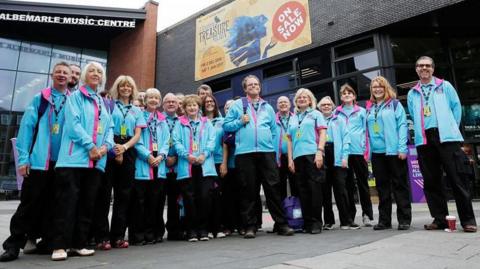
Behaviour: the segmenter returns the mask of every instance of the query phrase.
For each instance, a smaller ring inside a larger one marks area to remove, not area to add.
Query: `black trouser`
[[[325,172],[326,177],[324,182],[322,183],[322,187],[323,203],[322,201],[323,209],[323,218],[324,224],[335,224],[335,220],[333,211],[332,198],[332,189],[334,181],[334,150],[333,143],[325,143],[325,156],[324,160]]]
[[[110,209],[111,201],[111,194],[112,190],[111,177],[106,173],[101,174],[101,182],[99,187],[95,205],[94,216],[90,236],[95,238],[96,244],[100,243],[104,241],[109,241],[110,237],[109,233],[110,229],[109,221],[108,217]],[[107,160],[107,170],[111,160]]]
[[[130,237],[136,242],[140,242],[144,241],[151,242],[159,238],[163,238],[164,232],[165,232],[164,227],[163,213],[165,197],[164,190],[164,179],[156,178],[152,180],[135,180],[134,184],[133,207],[133,238],[130,234]]]
[[[223,189],[221,201],[222,209],[222,224],[224,228],[233,231],[236,229],[240,228],[240,219],[239,198],[238,186],[236,178],[236,171],[233,167],[233,169],[228,169],[227,175],[220,180],[223,182],[222,187]]]
[[[306,230],[318,228],[322,229],[322,191],[321,186],[325,179],[325,172],[323,168],[318,169],[316,166],[314,161],[315,155],[305,155],[296,158],[294,161],[295,167],[295,181],[299,194],[304,222],[304,226]]]
[[[347,190],[346,182],[348,175],[348,169],[340,167],[334,167],[334,171],[333,190],[337,208],[339,212],[340,226],[347,226],[353,223],[354,218],[351,216],[350,205],[355,202],[350,202],[354,199],[352,195],[351,197]]]
[[[180,210],[178,205],[178,201],[180,194],[180,187],[179,183],[176,178],[177,174],[170,171],[167,175],[166,185],[167,203],[168,207],[167,208],[167,219],[166,228],[168,232],[168,238],[173,239],[182,239],[184,230],[180,221]]]
[[[214,185],[211,194],[211,204],[212,206],[210,214],[208,231],[213,233],[215,236],[218,232],[223,231],[222,222],[222,210],[223,188],[223,181],[220,176],[220,164],[215,164],[216,172],[217,170],[218,177],[214,177]]]
[[[59,249],[74,248],[81,249],[86,247],[93,216],[97,192],[101,182],[101,176],[102,172],[94,168],[57,168],[55,182],[55,215],[53,222],[52,245],[53,249]]]
[[[446,224],[445,218],[448,214],[448,208],[442,181],[443,169],[446,173],[455,199],[460,221],[462,225],[476,225],[476,222],[472,205],[471,196],[469,190],[467,178],[463,173],[468,172],[468,164],[465,163],[466,157],[460,146],[460,142],[447,142],[441,143],[437,128],[426,129],[427,144],[417,147],[419,165],[424,181],[424,191],[431,215],[436,223],[441,224]]]
[[[275,153],[271,152],[260,152],[258,153],[251,153],[235,155],[235,164],[237,171],[237,179],[239,183],[241,205],[240,205],[242,224],[246,229],[255,229],[259,222],[258,217],[258,204],[257,200],[259,192],[258,184],[261,183],[266,197],[267,206],[272,217],[276,225],[288,225],[281,205],[280,188],[280,183],[277,166],[275,160]]]
[[[113,159],[108,161],[106,173],[112,183],[114,198],[113,203],[111,223],[110,234],[110,238],[111,242],[124,239],[126,230],[129,222],[128,218],[129,208],[132,205],[130,201],[135,173],[135,162],[137,153],[134,147],[132,147],[123,154],[123,160],[122,164],[116,163]],[[116,136],[115,137],[115,143],[119,144],[123,144],[127,142],[129,138],[122,139]]]
[[[362,216],[368,216],[370,220],[373,220],[373,212],[368,183],[368,165],[365,160],[363,155],[349,155],[348,164],[350,168],[347,180],[347,189],[349,193],[349,197],[352,198],[350,202],[350,212],[353,221],[355,218],[356,212],[356,208],[354,200],[355,185],[354,174],[356,179],[358,189],[359,197],[362,209]]]
[[[291,172],[288,167],[288,155],[283,153],[280,157],[280,161],[279,174],[281,187],[281,201],[283,201],[287,196],[287,180],[290,190],[290,195],[293,196],[298,196],[298,191],[296,187],[294,176]]]
[[[42,238],[47,244],[51,238],[51,222],[53,215],[52,207],[54,202],[55,162],[49,162],[49,171],[37,170],[30,170],[30,176],[24,177],[19,204],[16,211],[12,217],[10,223],[10,235],[3,244],[4,249],[16,248],[17,249],[23,248],[28,238],[33,239]]]
[[[185,219],[186,229],[190,236],[196,237],[194,235],[203,236],[207,235],[208,222],[211,210],[211,197],[214,186],[214,177],[209,176],[204,178],[202,171],[202,167],[199,165],[192,165],[191,171],[192,173],[192,178],[183,179],[179,181],[181,194],[182,194],[185,211]]]
[[[410,191],[407,173],[408,172],[406,160],[400,160],[397,155],[392,156],[388,156],[384,154],[372,153],[372,167],[376,182],[376,187],[379,199],[379,218],[378,222],[387,226],[391,226],[392,202],[392,193],[393,193],[397,207],[397,219],[399,224],[411,224],[411,214]]]

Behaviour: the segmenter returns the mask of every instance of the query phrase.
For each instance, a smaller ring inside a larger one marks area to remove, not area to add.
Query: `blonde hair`
[[[100,81],[100,88],[101,88],[105,85],[106,79],[106,74],[105,70],[101,64],[97,62],[93,61],[85,65],[81,73],[80,79],[83,84],[86,84],[86,75],[88,72],[88,71],[92,66],[99,70],[102,75]]]
[[[159,99],[162,100],[161,92],[158,89],[154,88],[150,88],[146,90],[145,93],[144,99],[148,98],[150,96],[155,95],[159,96]]]
[[[384,95],[384,99],[382,100],[394,99],[396,98],[396,94],[392,87],[386,78],[382,76],[378,76],[374,78],[373,78],[370,84],[370,101],[375,102],[376,100],[373,94],[373,90],[372,86],[374,82],[377,82],[379,85],[380,86],[384,87],[385,94]]]
[[[318,102],[317,106],[317,110],[318,108],[320,111],[321,105],[321,103],[324,101],[329,101],[332,105],[332,110],[334,110],[336,106],[334,102],[333,101],[330,96],[325,96]]]
[[[305,94],[309,97],[310,101],[310,108],[315,109],[316,103],[316,99],[312,92],[308,89],[304,88],[299,88],[301,89],[298,89],[295,95],[293,102],[295,107],[295,111],[298,112],[297,101],[297,99],[301,96],[299,95]]]
[[[112,87],[110,88],[109,93],[112,98],[112,99],[117,100],[119,97],[118,89],[122,86],[127,85],[127,84],[132,87],[132,93],[129,98],[130,103],[131,102],[137,98],[138,92],[137,87],[133,78],[127,75],[120,75],[115,81]]]
[[[188,104],[196,103],[199,107],[199,111],[200,110],[202,105],[202,101],[200,97],[197,95],[189,94],[191,95],[186,95],[183,99],[182,107],[185,111]]]

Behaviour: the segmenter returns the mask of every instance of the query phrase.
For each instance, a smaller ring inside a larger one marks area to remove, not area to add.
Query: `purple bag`
[[[304,222],[302,214],[301,207],[300,199],[294,196],[290,196],[285,198],[283,202],[283,206],[286,217],[288,224],[288,226],[296,231],[301,231],[303,230]]]

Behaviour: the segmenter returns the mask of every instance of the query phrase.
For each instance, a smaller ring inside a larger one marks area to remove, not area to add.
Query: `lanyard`
[[[148,125],[149,129],[153,142],[153,143],[157,143],[157,132],[156,130],[159,124],[159,122],[157,118],[157,112],[155,111],[153,116],[151,120],[149,122],[148,120]]]
[[[374,114],[375,122],[377,122],[377,117],[380,110],[383,107],[384,103],[383,101],[381,104],[376,103],[375,105]]]
[[[300,114],[297,114],[298,122],[298,127],[300,130],[301,125],[303,121],[306,117],[309,112],[310,111],[306,111]],[[302,116],[304,117],[299,117]]]
[[[196,140],[196,136],[199,123],[200,122],[190,121],[190,127],[193,133],[193,137],[195,141]]]
[[[102,109],[101,102],[101,97],[94,93],[92,93],[91,95],[90,93],[90,98],[91,96],[93,100],[94,98],[97,103],[98,111],[99,111],[98,115],[98,119],[100,122],[101,118]]]
[[[52,95],[52,100],[53,108],[55,115],[55,122],[59,121],[58,120],[58,115],[63,108],[65,104],[66,100],[66,96],[65,95],[61,95],[60,98],[64,97],[63,98],[63,99],[58,109],[59,110],[57,110],[53,96]]]
[[[428,107],[429,101],[429,99],[433,91],[432,89],[431,91],[431,87],[432,85],[428,84],[430,85],[423,86],[421,87],[422,93],[423,96],[425,100],[425,103]]]
[[[126,106],[127,109],[124,113],[123,106],[120,102],[117,101],[116,104],[120,111],[121,111],[123,118],[123,124],[125,124],[125,121],[128,114],[132,106],[131,104],[130,106],[130,104]]]
[[[285,117],[281,117],[280,120],[281,125],[285,133],[289,132],[288,131],[289,125],[289,120],[290,116],[289,115]],[[284,124],[284,120],[286,121],[286,125]]]
[[[171,136],[173,130],[175,126],[175,122],[179,119],[175,117],[176,118],[171,119],[167,117],[167,123],[169,127],[169,132]]]

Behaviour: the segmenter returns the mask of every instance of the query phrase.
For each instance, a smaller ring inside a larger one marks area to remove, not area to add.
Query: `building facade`
[[[96,61],[102,64],[107,72],[107,89],[119,74],[130,74],[142,89],[153,87],[155,83],[157,3],[152,1],[146,3],[143,9],[126,9],[83,6],[11,1],[1,1],[0,7],[0,179],[15,177],[15,169],[10,139],[16,136],[24,110],[37,92],[51,85],[50,73],[56,63],[62,61],[79,65],[83,68],[89,61]]]
[[[296,89],[303,87],[311,89],[318,98],[329,95],[339,104],[338,90],[342,84],[349,83],[358,91],[358,100],[363,101],[369,98],[369,85],[372,78],[378,75],[384,75],[395,86],[400,100],[406,105],[406,96],[409,89],[416,83],[415,62],[419,56],[428,55],[436,60],[435,75],[448,80],[456,87],[462,102],[464,113],[461,127],[467,146],[471,151],[469,155],[478,163],[480,152],[480,24],[475,18],[480,2],[471,0],[428,0],[424,1],[406,0],[402,1],[386,0],[359,1],[353,0],[340,1],[312,0],[308,1],[309,18],[311,29],[311,43],[302,47],[260,60],[198,80],[195,79],[196,65],[195,59],[196,41],[196,24],[204,15],[215,14],[234,2],[230,0],[221,2],[201,12],[158,34],[156,87],[164,92],[169,91],[194,92],[197,86],[203,83],[210,84],[221,104],[231,97],[244,95],[240,82],[246,74],[256,74],[262,81],[262,97],[274,105],[278,96],[285,95],[292,97]],[[478,172],[474,184],[475,197],[479,196]]]

